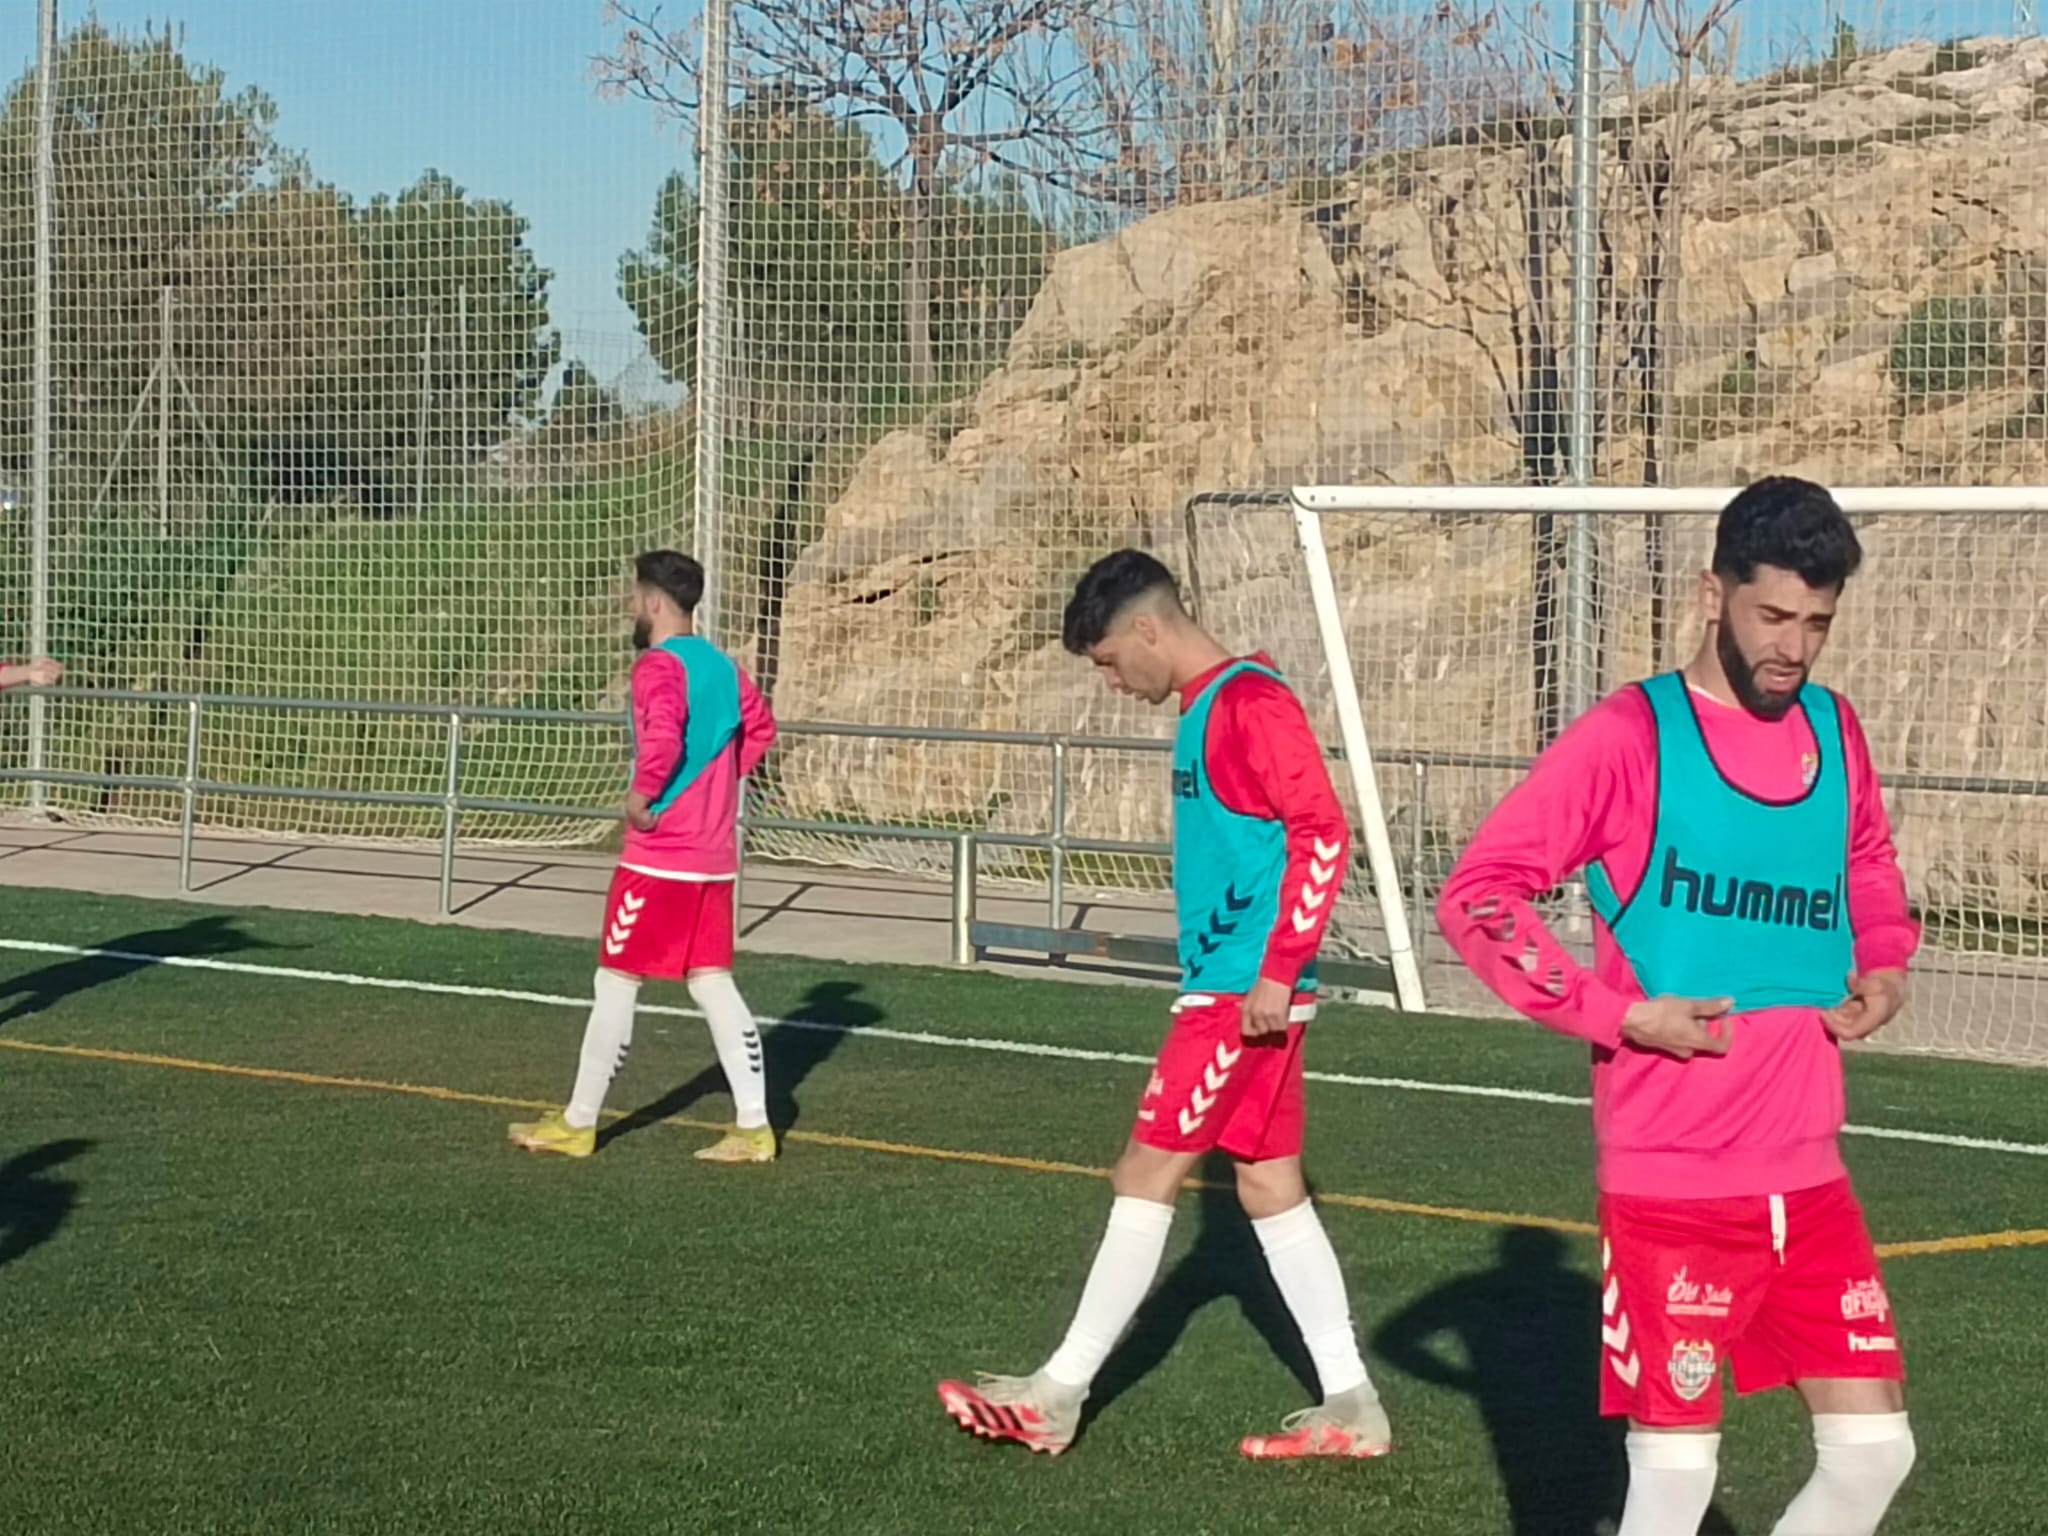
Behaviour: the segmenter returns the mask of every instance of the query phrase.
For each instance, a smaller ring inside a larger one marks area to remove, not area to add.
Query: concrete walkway
[[[175,832],[84,829],[18,821],[0,823],[0,885],[442,922],[595,940],[612,866],[611,855],[544,849],[462,853],[456,857],[452,915],[439,913],[439,852],[202,835],[195,840],[191,892],[179,890],[179,841]],[[742,888],[741,949],[865,963],[950,964],[952,898],[946,882],[894,874],[757,863],[748,865]],[[1173,928],[1165,905],[1123,895],[1096,901],[1071,892],[1065,917],[1076,926],[1125,935],[1168,936]],[[990,884],[981,888],[977,915],[990,922],[1044,925],[1049,916],[1045,900]],[[1058,974],[1091,979],[1132,979],[1112,968],[1079,962],[1058,967]],[[1044,975],[1050,966],[1020,957],[999,969]]]

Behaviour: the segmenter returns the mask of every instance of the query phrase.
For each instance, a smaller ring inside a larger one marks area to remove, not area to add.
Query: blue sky
[[[609,43],[602,0],[96,0],[60,0],[60,25],[69,27],[92,15],[116,30],[136,31],[167,16],[182,29],[189,57],[223,68],[233,89],[256,84],[278,103],[280,142],[308,154],[317,175],[360,197],[400,190],[428,168],[439,169],[476,194],[509,199],[531,223],[530,242],[540,262],[555,273],[550,307],[570,354],[645,396],[658,383],[615,286],[618,256],[644,240],[658,185],[687,154],[677,129],[643,102],[600,98],[589,60]],[[1944,36],[2009,30],[2013,0],[1746,0],[1740,8],[1744,68],[1764,68],[1827,36],[1830,14],[1844,13],[1870,34]],[[37,0],[5,0],[0,6],[0,66],[33,66]],[[1545,31],[1570,17],[1567,0],[1547,0]],[[669,17],[679,25],[695,14],[696,0],[669,0]]]
[[[599,98],[589,59],[608,44],[602,0],[97,0],[60,0],[60,29],[95,15],[113,30],[138,32],[169,17],[183,32],[189,57],[225,70],[231,89],[257,85],[277,103],[279,142],[309,155],[315,174],[358,196],[401,190],[428,168],[440,169],[475,194],[506,198],[531,222],[529,241],[542,265],[555,272],[550,308],[572,355],[583,355],[601,377],[612,378],[643,357],[629,312],[616,294],[616,265],[621,252],[644,241],[659,184],[687,155],[676,128],[643,102]],[[14,78],[34,65],[37,0],[8,0],[0,9],[0,62]],[[685,0],[669,12],[685,19],[695,8]]]

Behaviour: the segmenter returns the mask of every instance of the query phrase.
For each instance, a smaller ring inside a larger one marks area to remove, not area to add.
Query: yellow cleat
[[[719,1163],[767,1163],[775,1161],[778,1155],[777,1139],[771,1126],[755,1128],[733,1128],[717,1143],[701,1149],[694,1154],[698,1160]]]
[[[575,1158],[587,1158],[594,1154],[596,1143],[596,1127],[578,1128],[568,1125],[561,1111],[549,1112],[539,1121],[512,1124],[508,1129],[508,1139],[515,1145],[531,1151],[552,1153]]]

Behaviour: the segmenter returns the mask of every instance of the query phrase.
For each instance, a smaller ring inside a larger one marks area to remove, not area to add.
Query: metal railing
[[[182,710],[185,716],[183,772],[176,776],[73,771],[31,767],[0,769],[0,783],[157,791],[179,795],[179,890],[190,892],[200,797],[213,795],[439,811],[441,821],[438,877],[440,914],[452,915],[461,817],[472,813],[620,822],[619,809],[466,795],[461,786],[466,726],[483,721],[560,724],[631,732],[631,716],[621,713],[180,692],[60,687],[22,692],[33,699],[136,705]],[[951,847],[952,957],[956,964],[972,964],[981,848],[1036,849],[1047,853],[1048,928],[1063,928],[1069,858],[1076,853],[1164,858],[1172,852],[1168,843],[1073,837],[1066,830],[1071,755],[1076,749],[1165,754],[1171,743],[1158,739],[825,723],[781,724],[783,738],[841,738],[1044,749],[1051,762],[1050,826],[1042,833],[908,826],[742,813],[741,836],[768,831],[944,845]],[[210,778],[201,773],[205,715],[210,709],[440,719],[448,728],[440,792],[256,783]]]
[[[210,795],[433,810],[440,814],[439,912],[452,915],[461,818],[468,813],[619,822],[619,809],[467,795],[461,791],[466,726],[489,721],[574,725],[631,732],[628,714],[521,708],[60,687],[21,692],[33,698],[180,709],[185,715],[183,773],[173,776],[0,767],[0,783],[159,791],[179,795],[179,890],[190,892],[199,799]],[[780,725],[785,738],[832,738],[1040,749],[1049,754],[1049,825],[1043,833],[838,821],[742,812],[741,835],[776,832],[946,846],[950,851],[952,958],[959,965],[973,964],[982,848],[1038,850],[1047,855],[1047,930],[1064,930],[1069,862],[1075,853],[1167,859],[1170,843],[1075,837],[1067,831],[1072,754],[1079,751],[1167,754],[1172,744],[1164,739],[800,721]],[[253,783],[205,777],[201,762],[205,712],[224,709],[439,719],[447,726],[440,792]],[[1440,768],[1518,773],[1530,765],[1527,756],[1394,748],[1376,753],[1382,765],[1407,767],[1411,775],[1408,877],[1411,921],[1418,934],[1426,922],[1432,773]],[[2048,781],[1906,773],[1883,777],[1892,790],[2016,797],[2048,797]]]

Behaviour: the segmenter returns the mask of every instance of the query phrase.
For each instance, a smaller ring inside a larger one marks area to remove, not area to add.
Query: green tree
[[[571,360],[566,366],[547,411],[546,431],[555,440],[588,441],[602,437],[625,421],[625,410],[616,394],[601,383],[581,360]]]
[[[868,413],[903,400],[916,384],[899,312],[905,200],[861,131],[784,90],[757,94],[733,113],[728,144],[732,205],[725,239],[731,409],[758,431],[779,432],[825,411]],[[936,235],[928,283],[932,358],[940,379],[977,381],[1001,354],[1045,277],[1053,242],[1014,180],[985,193],[945,185],[933,195],[930,212]],[[695,387],[700,207],[694,188],[677,172],[659,191],[649,243],[621,261],[620,287],[653,354],[672,381]]]
[[[741,86],[806,101],[855,126],[872,125],[894,153],[889,169],[901,191],[892,279],[910,386],[922,394],[940,381],[935,296],[943,249],[940,236],[951,179],[989,169],[1069,180],[1076,164],[1091,163],[1108,143],[1098,119],[1086,113],[1092,60],[1074,44],[1091,17],[1112,25],[1112,0],[935,0],[913,7],[896,0],[745,0],[732,15],[732,58]],[[605,83],[695,125],[700,108],[702,54],[695,26],[669,27],[661,0],[609,0],[617,46],[598,61]]]
[[[270,137],[275,106],[254,88],[231,95],[220,71],[191,62],[168,29],[125,39],[90,21],[62,39],[56,61],[57,281],[51,324],[60,382],[53,403],[53,428],[79,491],[113,471],[118,481],[151,473],[153,456],[138,453],[116,465],[115,451],[152,375],[161,341],[163,292],[184,298],[220,280],[232,286],[208,294],[214,309],[237,316],[249,306],[239,272],[205,271],[205,256],[266,175],[290,168]],[[10,91],[0,121],[0,454],[12,474],[28,459],[32,380],[35,119],[38,85],[32,72]]]
[[[894,290],[899,199],[861,131],[816,110],[790,91],[758,94],[736,110],[731,122],[729,175],[734,197],[726,237],[731,405],[762,431],[777,432],[821,406],[850,407],[900,388],[906,365]],[[663,183],[649,244],[621,261],[621,288],[653,353],[673,380],[695,384],[700,204],[679,172]]]
[[[449,178],[431,170],[396,198],[375,197],[357,220],[367,266],[361,346],[354,359],[355,383],[343,459],[359,472],[366,497],[383,511],[403,506],[421,481],[440,480],[471,463],[516,427],[534,420],[546,379],[560,356],[559,338],[549,325],[546,290],[552,274],[539,267],[525,241],[529,224],[505,201],[471,197]]]

